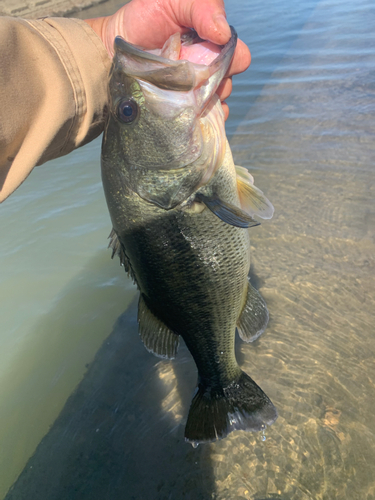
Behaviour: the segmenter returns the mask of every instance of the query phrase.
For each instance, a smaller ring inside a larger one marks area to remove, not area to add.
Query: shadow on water
[[[137,334],[136,309],[136,298],[129,309],[118,318],[113,330],[98,352],[85,377],[68,400],[63,410],[47,435],[43,439],[22,473],[6,497],[7,500],[31,499],[35,500],[58,499],[103,499],[124,498],[128,499],[169,498],[210,498],[214,488],[214,484],[206,447],[194,449],[184,441],[183,433],[186,417],[196,379],[196,370],[185,346],[181,346],[178,360],[171,362],[160,360],[146,351]]]

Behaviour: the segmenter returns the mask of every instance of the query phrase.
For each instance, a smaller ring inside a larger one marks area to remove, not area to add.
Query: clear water
[[[227,129],[236,163],[249,168],[257,184],[275,205],[275,218],[252,231],[252,278],[268,303],[271,319],[267,331],[253,344],[237,343],[237,355],[241,365],[267,393],[279,409],[279,420],[262,434],[234,433],[223,441],[194,448],[183,441],[183,430],[196,378],[195,364],[184,346],[174,362],[162,362],[145,351],[137,334],[135,289],[105,248],[110,225],[100,183],[98,140],[68,156],[35,169],[25,184],[0,208],[1,299],[0,304],[0,499],[20,473],[7,500],[128,499],[375,500],[375,298],[375,179],[374,172],[375,150],[375,7],[372,1],[324,0],[295,1],[227,1],[228,18],[251,49],[253,58],[250,70],[235,79]],[[116,2],[100,5],[101,12],[116,8]],[[99,15],[95,10],[81,16]]]

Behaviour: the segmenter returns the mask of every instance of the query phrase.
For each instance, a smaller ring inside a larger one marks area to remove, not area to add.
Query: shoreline
[[[43,0],[28,2],[23,1],[25,0],[3,0],[0,9],[0,16],[23,17],[33,19],[40,17],[50,16],[59,17],[66,17],[71,16],[74,14],[107,2],[107,0]]]

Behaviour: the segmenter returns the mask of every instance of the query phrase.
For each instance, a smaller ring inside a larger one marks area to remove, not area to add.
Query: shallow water
[[[265,333],[253,344],[237,343],[238,361],[272,399],[279,411],[279,420],[262,435],[237,432],[222,441],[195,449],[183,442],[183,430],[196,378],[194,363],[184,345],[173,362],[162,362],[145,351],[137,335],[135,290],[105,247],[110,225],[100,182],[98,140],[66,157],[36,168],[28,180],[0,209],[1,302],[0,401],[0,499],[21,472],[7,499],[128,499],[375,500],[374,294],[375,218],[374,160],[375,68],[375,9],[371,1],[328,0],[284,3],[279,0],[246,2],[227,2],[228,18],[252,50],[253,61],[249,71],[235,79],[227,132],[237,164],[248,167],[276,210],[274,218],[252,231],[252,279],[268,303],[271,320]],[[115,8],[114,2],[99,8]]]

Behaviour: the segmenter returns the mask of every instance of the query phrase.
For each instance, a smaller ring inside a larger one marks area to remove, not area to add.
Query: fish
[[[140,336],[147,350],[162,358],[173,359],[177,352],[181,336],[197,365],[198,379],[185,426],[185,440],[194,445],[220,440],[234,430],[259,431],[272,424],[277,418],[277,410],[266,394],[238,365],[235,355],[235,330],[245,342],[254,341],[266,328],[269,316],[265,301],[249,281],[250,257],[250,231],[260,223],[253,217],[272,218],[273,206],[256,186],[247,169],[235,165],[225,133],[223,109],[215,92],[226,73],[233,56],[237,41],[237,32],[231,26],[231,38],[225,46],[218,46],[203,40],[193,31],[187,35],[173,34],[161,49],[147,51],[116,36],[114,44],[114,55],[108,88],[109,111],[103,138],[101,159],[103,187],[113,227],[109,245],[139,289],[138,320]]]

